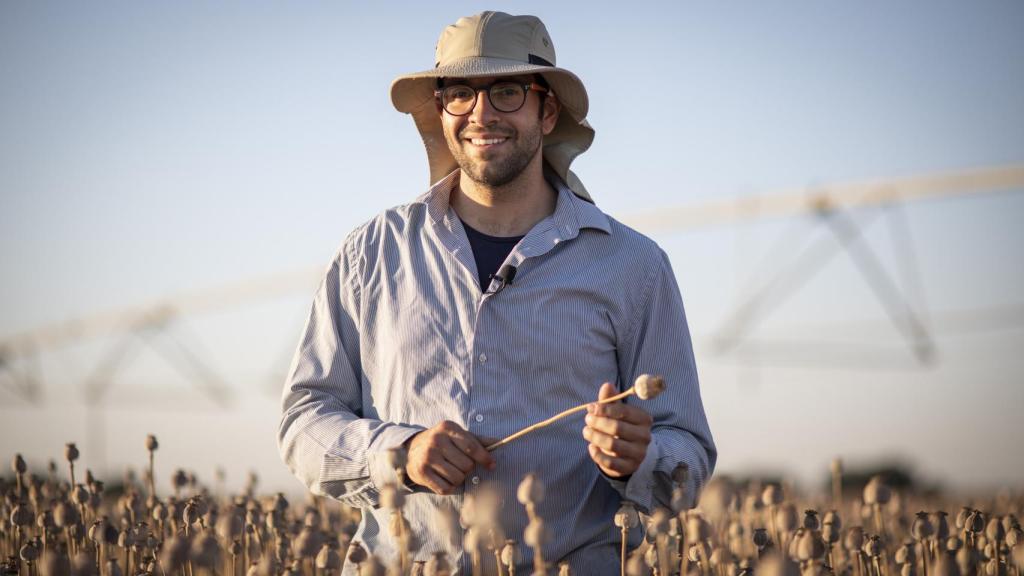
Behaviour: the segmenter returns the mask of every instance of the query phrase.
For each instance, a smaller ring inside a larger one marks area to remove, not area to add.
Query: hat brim
[[[574,73],[562,68],[525,63],[520,61],[486,57],[467,57],[432,69],[398,77],[391,83],[391,97],[393,105],[398,111],[411,114],[427,149],[431,184],[448,175],[457,165],[445,142],[438,109],[434,97],[438,78],[468,78],[541,74],[567,114],[562,114],[551,134],[544,137],[544,156],[547,161],[578,196],[593,202],[583,185],[569,169],[572,160],[590,147],[594,137],[594,131],[586,120],[589,104],[587,93],[581,80]]]

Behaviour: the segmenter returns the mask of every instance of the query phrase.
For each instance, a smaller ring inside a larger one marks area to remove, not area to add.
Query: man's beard
[[[484,161],[470,156],[464,152],[464,146],[473,146],[464,137],[468,129],[464,128],[455,141],[446,133],[449,148],[461,170],[474,182],[495,188],[508,184],[517,178],[532,161],[541,145],[543,137],[540,125],[538,122],[534,127],[526,132],[500,131],[510,139],[506,142],[513,147],[501,156]]]

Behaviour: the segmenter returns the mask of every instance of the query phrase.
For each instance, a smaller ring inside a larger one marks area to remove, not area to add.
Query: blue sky
[[[396,75],[432,67],[433,47],[441,28],[460,16],[491,8],[542,16],[555,42],[559,64],[576,72],[588,87],[597,139],[574,166],[601,208],[618,216],[656,208],[826,184],[1023,163],[1024,148],[1024,7],[1018,2],[921,2],[785,2],[746,5],[684,2],[579,3],[271,3],[5,2],[0,8],[0,264],[0,337],[65,319],[274,273],[324,265],[346,232],[378,211],[413,199],[428,184],[425,157],[410,119],[391,108],[387,88]],[[722,454],[720,471],[789,470],[814,481],[834,453],[862,461],[885,455],[908,456],[923,474],[959,485],[998,484],[1022,477],[1024,464],[997,456],[1021,406],[1021,327],[940,338],[940,362],[931,366],[867,371],[794,365],[749,367],[714,355],[706,342],[731,312],[754,270],[781,266],[797,247],[824,234],[808,216],[655,235],[674,261],[695,338],[706,405]],[[123,464],[149,430],[166,430],[162,446],[185,467],[206,434],[257,438],[252,461],[272,480],[291,487],[272,450],[275,403],[271,374],[282,371],[308,305],[309,292],[184,321],[183,328],[204,347],[240,399],[231,413],[220,413],[150,353],[143,352],[111,384],[116,400],[103,413],[109,464]],[[880,215],[866,229],[866,240],[887,264],[895,266],[901,221],[910,231],[928,306],[933,312],[1018,304],[1024,283],[1019,258],[1024,198],[1013,193],[917,202]],[[849,323],[871,324],[869,339],[902,361],[898,337],[849,259],[842,253],[759,326],[758,336],[863,341]],[[80,388],[105,344],[84,343],[45,358],[47,405],[29,408],[0,387],[5,432],[27,419],[60,418],[63,425],[30,442],[5,433],[0,451],[56,456],[63,442],[86,435]],[[801,241],[778,253],[768,249],[790,233]],[[209,469],[218,456],[210,452],[192,466]],[[985,421],[964,426],[965,410]]]

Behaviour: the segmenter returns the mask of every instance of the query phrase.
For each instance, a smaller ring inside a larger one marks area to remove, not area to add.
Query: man
[[[688,492],[692,499],[712,472],[717,455],[704,413],[682,301],[668,259],[655,243],[600,212],[568,165],[589,147],[595,133],[585,119],[589,100],[580,79],[556,65],[554,47],[544,25],[535,17],[486,12],[449,25],[439,40],[434,69],[397,78],[390,89],[395,108],[411,114],[426,146],[433,186],[413,203],[387,211],[354,231],[344,241],[317,294],[285,388],[279,442],[283,460],[311,490],[364,509],[356,540],[386,561],[393,559],[398,545],[388,533],[390,511],[379,507],[382,487],[401,480],[389,463],[389,449],[405,449],[405,515],[419,540],[416,560],[443,551],[463,575],[471,573],[460,535],[444,536],[435,526],[438,510],[460,507],[466,495],[493,484],[502,498],[501,522],[507,536],[520,542],[528,517],[516,498],[516,486],[531,471],[545,484],[547,495],[538,509],[552,536],[542,551],[551,564],[566,560],[578,575],[618,574],[618,530],[611,521],[623,498],[645,510],[668,505],[672,470],[683,462],[690,469]],[[585,419],[565,419],[488,453],[486,444],[567,408],[622,392],[642,373],[663,374],[669,388],[654,400],[590,406]],[[532,562],[532,550],[523,547],[522,574]]]

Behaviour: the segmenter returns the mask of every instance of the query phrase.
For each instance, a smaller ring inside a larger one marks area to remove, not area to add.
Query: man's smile
[[[486,146],[498,144],[505,142],[508,139],[503,137],[501,138],[474,138],[468,139],[472,144],[478,146]]]

